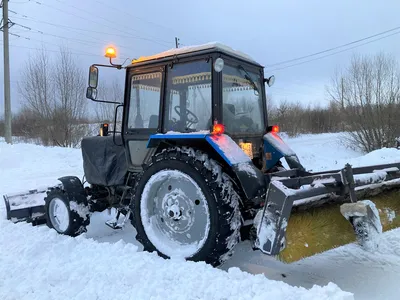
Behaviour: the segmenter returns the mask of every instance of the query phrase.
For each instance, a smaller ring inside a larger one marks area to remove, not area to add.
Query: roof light
[[[107,57],[111,59],[112,58],[116,58],[116,49],[113,47],[107,47],[105,55],[105,57]]]
[[[275,133],[278,133],[279,131],[279,126],[278,125],[274,125],[273,124],[272,129],[271,131]]]
[[[224,133],[225,129],[225,126],[222,124],[216,123],[213,125],[213,129],[212,134],[220,135]]]

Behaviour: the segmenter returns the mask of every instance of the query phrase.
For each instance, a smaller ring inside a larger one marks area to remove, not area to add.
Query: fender
[[[266,169],[268,170],[274,167],[278,162],[281,158],[285,158],[286,162],[287,162],[290,169],[299,169],[305,172],[305,170],[297,156],[295,152],[279,137],[277,133],[273,132],[269,132],[263,136],[264,144],[264,153],[266,161]]]
[[[83,185],[78,177],[74,176],[65,176],[57,179],[62,182],[63,190],[65,191],[69,201],[76,201],[77,203],[81,203],[86,201],[86,196],[85,191]]]
[[[174,144],[185,146],[193,146],[200,143],[208,143],[212,148],[231,169],[236,175],[247,198],[252,200],[265,194],[266,190],[266,183],[264,174],[256,167],[254,165],[251,160],[236,143],[229,136],[224,134],[219,135],[215,135],[208,133],[172,133],[151,135],[147,146],[148,148],[157,147],[162,142],[174,142]]]

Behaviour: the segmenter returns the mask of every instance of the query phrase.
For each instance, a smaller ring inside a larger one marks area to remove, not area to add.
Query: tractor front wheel
[[[201,153],[196,153],[192,150],[178,148],[165,150],[154,156],[153,161],[142,174],[135,188],[135,196],[132,209],[134,213],[133,224],[137,231],[136,239],[143,244],[145,251],[156,251],[163,257],[169,258],[178,257],[194,261],[204,261],[214,266],[220,265],[230,257],[235,246],[239,241],[241,221],[239,207],[239,198],[229,177],[221,171],[221,167]]]
[[[47,197],[45,197],[45,207],[47,223],[48,227],[55,229],[58,233],[75,237],[86,231],[86,227],[89,225],[90,221],[89,209],[87,203],[84,201],[70,201],[67,192],[57,187],[55,188],[51,188],[47,193]]]

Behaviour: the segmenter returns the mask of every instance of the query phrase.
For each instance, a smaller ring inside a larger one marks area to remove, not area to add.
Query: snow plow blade
[[[271,256],[276,256],[279,260],[289,263],[350,243],[357,242],[366,250],[371,250],[378,247],[376,236],[384,231],[400,227],[400,199],[400,163],[354,168],[349,165],[340,170],[317,173],[310,173],[295,169],[270,174],[267,180],[269,187],[263,209],[259,211],[254,221],[254,227],[256,231],[256,237],[254,241],[254,247]],[[359,201],[356,199],[369,199]]]
[[[33,226],[42,224],[46,223],[44,200],[46,194],[46,190],[32,190],[22,193],[5,195],[3,196],[5,203],[6,211],[6,215],[7,219],[15,223],[21,222],[25,222],[32,223]]]

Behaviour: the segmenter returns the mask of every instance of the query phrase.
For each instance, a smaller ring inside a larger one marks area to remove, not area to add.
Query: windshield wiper
[[[251,78],[249,74],[244,68],[242,65],[239,65],[238,68],[239,69],[243,71],[244,71],[245,75],[245,79],[249,81],[253,88],[253,89],[259,93],[258,87],[257,86],[253,79]]]

